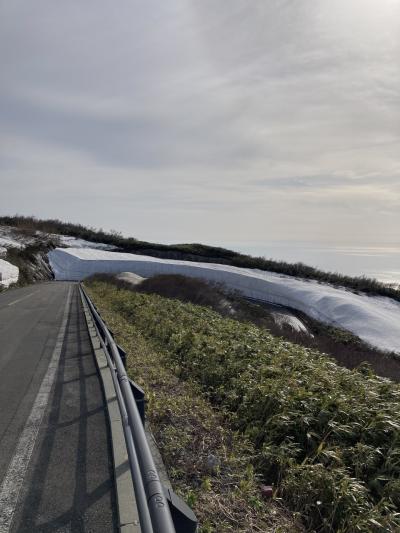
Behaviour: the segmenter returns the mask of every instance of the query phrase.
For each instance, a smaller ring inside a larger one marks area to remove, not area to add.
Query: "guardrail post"
[[[163,487],[169,506],[176,533],[196,533],[198,522],[196,516],[187,504],[179,497],[175,494],[173,490],[165,487]]]

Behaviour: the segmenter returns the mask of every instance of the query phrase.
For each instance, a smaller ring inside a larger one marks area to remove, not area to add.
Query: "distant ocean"
[[[325,271],[330,271],[353,276],[365,276],[377,279],[388,284],[400,285],[400,243],[367,245],[363,246],[335,245],[312,242],[302,242],[280,241],[282,242],[252,243],[238,243],[225,246],[228,248],[255,256],[264,256],[268,258],[290,262],[301,262]]]

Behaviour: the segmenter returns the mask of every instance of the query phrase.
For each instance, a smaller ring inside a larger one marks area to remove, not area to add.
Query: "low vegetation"
[[[222,285],[180,275],[159,275],[146,279],[139,284],[133,285],[108,274],[97,274],[91,279],[108,282],[117,287],[149,294],[157,294],[161,296],[208,307],[225,317],[229,317],[242,322],[250,322],[262,328],[266,329],[275,336],[281,337],[294,343],[331,355],[341,365],[351,369],[358,367],[361,363],[368,363],[378,375],[400,382],[400,361],[398,355],[380,352],[364,342],[358,337],[349,332],[314,320],[302,313],[292,310],[293,314],[297,315],[306,326],[309,334],[299,332],[288,326],[277,323],[271,313],[271,307],[250,302],[234,291],[229,291]]]
[[[299,533],[303,531],[299,520],[286,510],[279,501],[264,500],[260,479],[254,471],[253,463],[256,451],[249,439],[231,430],[223,414],[212,407],[196,383],[180,380],[174,372],[167,355],[147,340],[133,322],[112,311],[106,301],[102,299],[100,306],[102,315],[118,340],[127,352],[127,369],[130,376],[146,390],[146,418],[159,447],[174,489],[193,509],[200,523],[199,533]]]
[[[131,292],[100,281],[91,281],[90,291],[102,311],[107,311],[107,318],[113,319],[113,327],[123,324],[132,327],[130,341],[131,348],[141,337],[156,353],[163,354],[163,363],[182,385],[197,388],[205,400],[211,403],[222,424],[229,424],[231,436],[239,433],[256,451],[250,462],[263,483],[274,486],[274,500],[281,498],[285,505],[300,516],[307,531],[333,532],[399,531],[400,518],[396,510],[400,503],[399,465],[400,387],[386,379],[376,377],[369,367],[364,365],[353,371],[337,366],[331,359],[315,350],[299,346],[273,336],[263,328],[222,317],[211,309],[158,296]],[[181,416],[191,418],[189,410]],[[166,419],[166,432],[171,427]]]
[[[16,227],[27,232],[43,231],[47,233],[64,234],[96,242],[101,242],[116,246],[126,252],[144,254],[166,258],[205,262],[214,262],[248,268],[255,268],[323,282],[346,287],[354,290],[372,294],[387,296],[400,301],[400,291],[381,283],[376,280],[363,277],[352,277],[330,272],[325,272],[298,262],[293,264],[260,257],[253,257],[222,248],[203,245],[198,243],[169,245],[151,243],[131,238],[126,238],[116,231],[107,232],[101,229],[89,228],[82,225],[65,222],[58,220],[41,220],[34,217],[17,216],[0,216],[0,225],[6,225]]]

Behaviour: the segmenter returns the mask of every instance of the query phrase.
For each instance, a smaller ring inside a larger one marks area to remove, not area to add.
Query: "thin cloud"
[[[400,77],[400,34],[398,27],[400,4],[389,0],[340,0],[333,2],[252,1],[232,0],[226,4],[212,0],[128,1],[90,0],[84,3],[38,0],[33,7],[18,0],[2,4],[0,20],[0,60],[2,67],[0,90],[0,211],[5,212],[28,212],[43,216],[56,216],[105,227],[114,227],[147,239],[198,241],[235,242],[238,234],[254,240],[287,238],[295,233],[313,238],[364,238],[366,216],[377,238],[394,238],[400,223],[399,201]]]

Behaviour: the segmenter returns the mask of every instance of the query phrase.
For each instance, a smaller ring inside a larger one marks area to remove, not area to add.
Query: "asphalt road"
[[[57,282],[51,282],[0,293],[0,533],[17,532],[115,532],[117,522],[109,436],[101,390],[76,284]]]

